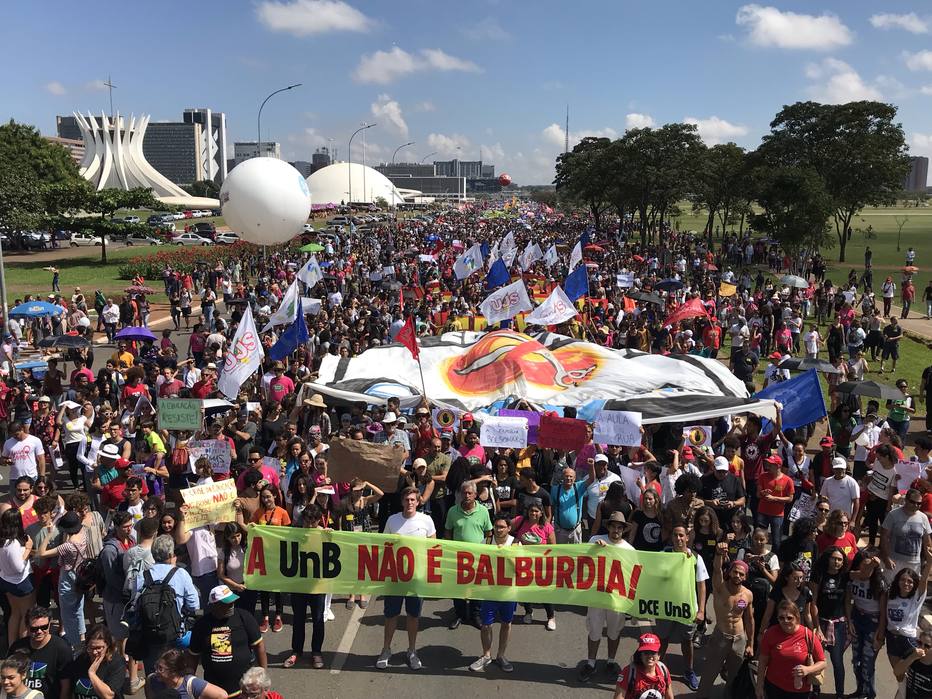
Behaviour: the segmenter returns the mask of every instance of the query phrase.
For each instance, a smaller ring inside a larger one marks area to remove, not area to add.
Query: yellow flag
[[[729,297],[735,295],[737,290],[736,285],[723,282],[721,282],[719,289],[719,295],[722,297]]]

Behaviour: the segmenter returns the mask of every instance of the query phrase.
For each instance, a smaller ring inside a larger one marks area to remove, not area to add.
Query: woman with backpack
[[[89,584],[78,572],[84,562],[89,561],[88,539],[79,515],[74,512],[67,512],[54,526],[51,522],[45,525],[49,528],[56,526],[62,537],[62,544],[49,549],[50,537],[46,537],[39,546],[39,558],[58,557],[59,575],[59,602],[62,623],[66,639],[73,648],[78,648],[84,639],[86,627],[82,604],[83,599]]]
[[[670,699],[674,697],[670,672],[660,660],[661,641],[655,634],[648,633],[640,635],[638,646],[631,663],[622,669],[619,675],[613,699],[638,699],[651,690],[661,699]]]
[[[172,648],[166,651],[157,659],[153,673],[148,676],[145,688],[146,699],[167,699],[171,697],[178,699],[227,699],[228,695],[225,690],[192,674],[188,673],[188,659],[184,651]]]

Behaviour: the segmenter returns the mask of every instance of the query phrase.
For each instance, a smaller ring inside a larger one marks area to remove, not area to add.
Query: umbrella
[[[901,268],[903,272],[911,274],[917,273],[919,270],[919,268],[913,265],[909,265]]]
[[[663,305],[664,302],[662,298],[656,294],[639,291],[632,291],[627,294],[627,297],[632,299],[638,301],[660,305]]]
[[[661,290],[670,291],[682,289],[684,285],[681,281],[670,278],[669,279],[665,279],[655,284],[653,288]]]
[[[128,294],[136,294],[149,295],[157,293],[152,287],[137,285],[133,285],[124,289],[124,292]]]
[[[61,306],[42,301],[32,301],[18,305],[9,311],[10,316],[16,316],[32,318],[48,317],[63,314],[66,310]]]
[[[309,253],[314,253],[323,251],[324,247],[317,243],[310,242],[304,245],[299,248],[299,251]]]
[[[131,340],[154,341],[158,338],[149,330],[143,327],[128,327],[119,331],[116,335],[117,339]]]
[[[58,335],[44,338],[37,344],[41,348],[63,348],[76,349],[89,347],[90,343],[86,338],[76,335]]]
[[[638,255],[633,255],[632,258],[635,262],[641,263],[644,262],[644,258],[642,256]]]
[[[787,358],[780,362],[777,366],[782,369],[802,371],[814,369],[822,373],[831,374],[837,374],[842,372],[826,360],[816,359],[806,357],[804,358]]]
[[[809,287],[808,281],[796,275],[783,275],[780,279],[781,284],[794,288],[805,289]]]
[[[32,370],[39,369],[43,370],[47,369],[48,365],[46,361],[36,360],[31,360],[18,363],[14,365],[17,370]]]
[[[864,396],[877,398],[881,400],[895,400],[903,397],[903,393],[897,387],[872,381],[861,381],[859,382],[844,382],[838,385],[837,390],[840,393]]]
[[[584,251],[595,252],[600,252],[598,253],[604,252],[604,249],[598,245],[594,244],[589,244],[584,247]]]
[[[711,263],[706,263],[705,267],[707,271],[718,271],[718,267],[715,264]]]

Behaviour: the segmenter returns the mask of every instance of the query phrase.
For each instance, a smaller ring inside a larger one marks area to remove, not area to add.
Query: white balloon
[[[276,158],[260,157],[246,160],[235,167],[228,175],[221,188],[220,195],[222,214],[228,226],[247,241],[261,245],[272,245],[286,242],[301,232],[310,214],[310,196],[306,181],[297,170],[286,162]]]

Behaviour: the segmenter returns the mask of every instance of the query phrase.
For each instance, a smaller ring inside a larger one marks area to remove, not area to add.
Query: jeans
[[[324,594],[291,593],[290,597],[293,612],[291,649],[294,654],[300,657],[304,650],[306,631],[306,624],[309,619],[312,627],[311,654],[321,654],[325,634],[324,611]]]
[[[59,601],[62,624],[67,642],[77,651],[81,646],[81,638],[86,632],[83,604],[84,593],[77,588],[75,574],[73,570],[66,571],[62,570],[59,577]]]
[[[895,431],[905,443],[909,428],[909,420],[898,421],[887,418],[887,422],[890,427],[895,430]]]
[[[104,326],[107,337],[108,342],[112,344],[115,340],[115,336],[117,331],[116,323],[104,323]]]
[[[191,576],[195,586],[197,588],[202,608],[206,609],[208,603],[210,592],[212,589],[220,584],[216,571],[212,571],[200,576]]]
[[[214,331],[214,306],[211,304],[202,306],[202,311],[204,316],[206,328],[210,331]]]
[[[851,640],[852,664],[857,685],[858,693],[866,696],[870,699],[875,699],[876,695],[874,684],[876,655],[873,645],[874,636],[879,623],[879,619],[858,611],[857,606],[852,609],[852,621],[855,632]]]
[[[834,682],[836,690],[836,694],[844,694],[845,676],[844,657],[847,641],[847,621],[843,619],[833,623],[834,631],[834,645],[825,647],[825,652],[831,659]],[[831,622],[821,618],[819,622],[824,632]]]
[[[782,540],[782,527],[784,515],[766,515],[758,512],[756,519],[756,523],[758,527],[770,530],[771,536],[771,542],[773,550],[778,550]]]

